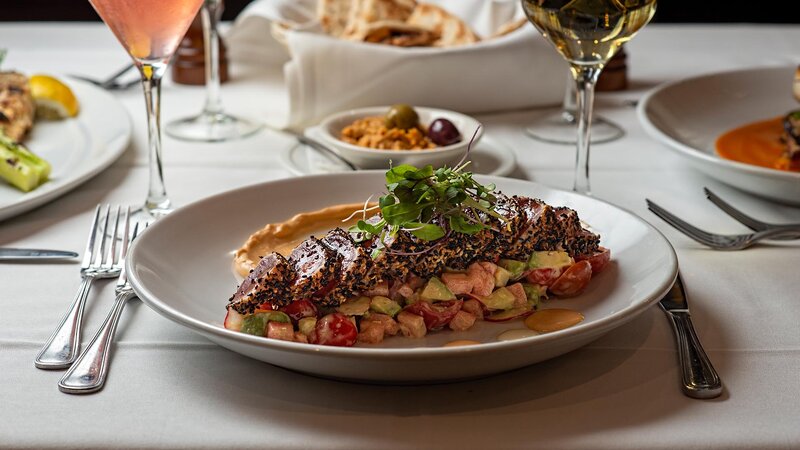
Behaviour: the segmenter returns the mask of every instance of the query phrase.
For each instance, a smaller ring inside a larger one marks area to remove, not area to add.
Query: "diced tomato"
[[[305,317],[316,317],[318,312],[316,305],[308,299],[300,299],[280,308],[279,310],[287,314],[291,318],[294,323]]]
[[[355,324],[345,315],[338,313],[333,313],[324,316],[317,321],[314,331],[309,336],[309,342],[313,344],[336,346],[352,346],[357,341],[358,331]]]
[[[473,283],[472,278],[465,273],[458,273],[446,272],[441,275],[441,280],[452,293],[456,295],[467,294],[473,291]]]
[[[578,257],[577,260],[585,260],[589,262],[592,268],[592,273],[595,274],[600,272],[606,267],[610,260],[610,249],[599,247],[599,251],[587,256]]]
[[[472,292],[473,294],[486,296],[491,294],[495,285],[493,273],[491,273],[479,263],[473,263],[468,267],[467,272],[468,277],[472,280],[473,288]]]
[[[224,322],[224,327],[229,330],[240,331],[242,323],[244,316],[243,316],[231,308],[228,308],[226,316]]]
[[[587,287],[592,275],[592,266],[588,261],[584,260],[576,263],[569,267],[549,288],[550,292],[561,297],[567,297],[579,295]]]
[[[561,275],[563,270],[560,268],[538,268],[529,272],[525,277],[528,282],[536,284],[548,286],[553,284]]]
[[[294,341],[294,329],[291,323],[280,322],[270,321],[267,325],[267,331],[266,335],[268,338],[289,341]]]
[[[406,307],[404,311],[421,316],[423,319],[428,330],[432,330],[441,328],[448,324],[451,320],[461,308],[463,300],[451,300],[449,301],[443,301],[432,303],[425,301],[419,301]]]
[[[514,307],[527,307],[528,303],[527,300],[527,296],[523,287],[521,283],[514,283],[505,287],[514,295],[515,300]]]
[[[486,261],[482,261],[477,263],[487,272],[488,272],[493,278],[498,266],[495,263]]]
[[[476,320],[476,316],[466,311],[460,310],[455,315],[449,323],[448,325],[452,330],[457,331],[464,331],[472,327]]]

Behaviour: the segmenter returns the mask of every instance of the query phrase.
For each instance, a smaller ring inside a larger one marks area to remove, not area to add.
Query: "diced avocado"
[[[455,296],[438,277],[432,277],[425,286],[421,294],[421,297],[432,301],[440,301],[455,300]]]
[[[509,280],[510,280],[511,272],[499,266],[495,269],[494,275],[495,287],[502,287],[506,286]]]
[[[360,316],[369,310],[371,301],[370,297],[362,296],[356,299],[352,299],[348,300],[341,304],[337,307],[337,311],[342,314],[349,316]]]
[[[569,266],[574,264],[574,260],[564,251],[537,251],[531,255],[527,264],[529,269],[544,268],[559,268]]]
[[[315,317],[303,317],[298,322],[298,328],[299,332],[307,336],[311,334],[311,332],[315,329],[317,320]]]
[[[281,311],[270,311],[268,312],[261,312],[245,316],[242,322],[240,331],[244,333],[260,336],[264,336],[267,323],[271,321],[286,323],[290,323],[290,317]]]
[[[48,162],[29,151],[26,147],[13,141],[0,131],[0,178],[4,179],[10,184],[25,192],[29,192],[45,182],[48,178],[51,170],[51,166]]]
[[[376,296],[371,299],[370,310],[379,313],[385,314],[393,317],[402,309],[398,302],[395,301],[383,296]]]
[[[480,300],[489,310],[505,310],[514,307],[515,301],[515,297],[511,291],[504,287],[500,287],[493,292],[489,296],[481,297]]]
[[[506,270],[510,273],[509,280],[516,280],[520,278],[527,269],[528,267],[526,263],[521,261],[512,260],[506,259],[502,259],[498,262],[498,266]]]
[[[542,299],[547,298],[546,292],[547,288],[538,284],[522,283],[523,288],[526,294],[528,300],[528,304],[534,309],[538,307]]]

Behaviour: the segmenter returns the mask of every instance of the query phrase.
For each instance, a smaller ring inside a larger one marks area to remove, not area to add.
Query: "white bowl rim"
[[[726,159],[685,144],[675,139],[650,120],[647,110],[654,97],[675,86],[700,80],[749,72],[757,72],[767,70],[774,70],[784,68],[780,66],[763,66],[761,67],[714,72],[686,78],[662,84],[652,89],[643,96],[637,108],[637,115],[641,124],[647,133],[658,141],[667,144],[667,147],[693,158],[712,164],[723,166],[732,170],[762,176],[777,177],[789,181],[800,181],[800,172],[781,171]]]
[[[345,110],[328,116],[321,120],[318,126],[310,128],[318,131],[320,137],[331,143],[351,151],[373,155],[426,155],[451,151],[458,148],[466,148],[469,144],[466,134],[459,129],[463,140],[456,143],[431,149],[413,150],[390,150],[369,148],[348,143],[338,138],[328,131],[328,127],[332,122],[343,119],[349,116],[357,116],[378,114],[389,109],[392,105],[379,106],[381,105]],[[423,106],[412,106],[416,111],[433,114],[441,113],[459,117],[463,120],[476,122],[477,127],[472,144],[476,144],[482,137],[485,128],[482,123],[472,116],[452,110]]]

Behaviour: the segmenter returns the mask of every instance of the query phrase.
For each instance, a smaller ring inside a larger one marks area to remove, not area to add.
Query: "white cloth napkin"
[[[467,113],[480,113],[558,104],[563,99],[567,69],[566,63],[529,23],[507,35],[460,47],[444,48],[399,48],[383,45],[347,41],[323,34],[315,16],[315,0],[257,0],[242,12],[226,38],[233,58],[275,65],[282,64],[289,100],[289,115],[284,126],[300,127],[310,125],[330,114],[352,108],[400,103],[444,108]],[[523,14],[518,0],[426,0],[446,9],[466,22],[482,37],[491,36],[499,26]],[[291,24],[291,29],[285,33],[285,44],[277,42],[269,30],[274,21]]]

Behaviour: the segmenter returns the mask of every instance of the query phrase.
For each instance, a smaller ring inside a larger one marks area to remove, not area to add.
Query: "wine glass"
[[[178,139],[192,141],[217,142],[241,138],[252,134],[262,128],[260,124],[233,116],[224,112],[220,98],[219,47],[218,23],[223,9],[221,0],[205,0],[201,9],[205,57],[206,98],[203,110],[200,114],[170,122],[166,126],[166,134]]]
[[[552,0],[521,0],[523,8],[530,22],[551,42],[570,65],[570,71],[574,79],[577,92],[578,119],[576,164],[573,191],[590,195],[589,168],[589,148],[591,132],[591,123],[595,83],[604,66],[625,42],[629,40],[650,21],[656,9],[656,0]]]
[[[148,193],[143,209],[137,212],[147,218],[158,218],[172,211],[172,206],[165,189],[161,156],[160,107],[160,92],[161,80],[167,68],[168,63],[182,37],[200,8],[203,0],[88,0],[133,59],[141,75],[147,112],[150,180]]]
[[[578,123],[576,101],[577,94],[572,76],[568,74],[569,79],[566,87],[564,99],[560,111],[549,113],[537,119],[525,129],[526,134],[532,138],[544,142],[556,144],[575,145],[577,141],[576,129]],[[610,142],[621,138],[625,134],[624,130],[618,125],[600,116],[594,116],[592,123],[592,129],[590,140],[593,144]]]

